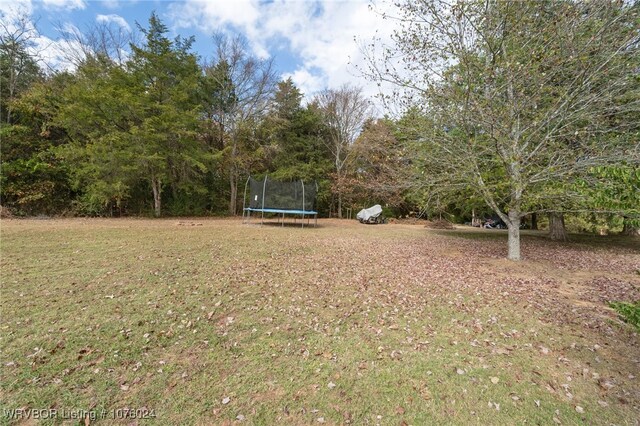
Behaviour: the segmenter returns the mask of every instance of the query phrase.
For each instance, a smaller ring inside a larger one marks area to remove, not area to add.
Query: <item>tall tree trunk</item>
[[[521,218],[518,212],[509,212],[509,219],[506,223],[508,230],[508,259],[517,261],[521,260],[520,249],[520,226]]]
[[[235,170],[231,170],[229,177],[230,189],[229,212],[230,215],[235,216],[237,211],[237,181],[236,174]]]
[[[152,188],[154,199],[154,213],[155,217],[161,217],[161,184],[160,180],[156,178],[152,178]]]
[[[563,241],[567,241],[567,234],[564,221],[564,217],[563,213],[551,212],[549,215],[549,236],[552,240]]]
[[[336,160],[336,167],[337,169],[335,179],[335,192],[337,204],[336,207],[336,213],[337,218],[342,218],[342,204],[343,178],[341,171],[341,166],[340,168],[337,158]]]
[[[631,236],[640,236],[640,228],[639,228],[631,223],[629,219],[625,217],[623,220],[623,229],[621,233],[622,235]]]
[[[537,216],[537,212],[536,214],[535,212],[531,214],[531,229],[534,230],[538,230],[538,225]]]
[[[236,215],[237,207],[237,167],[236,160],[238,149],[238,145],[234,135],[231,140],[232,146],[230,157],[229,179],[230,189],[229,209],[229,213],[232,217]]]

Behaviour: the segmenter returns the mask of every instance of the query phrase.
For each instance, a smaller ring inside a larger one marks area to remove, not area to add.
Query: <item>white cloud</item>
[[[211,34],[219,32],[233,33],[239,31],[244,34],[251,43],[252,48],[257,56],[264,59],[270,56],[264,43],[256,42],[260,36],[259,32],[261,27],[260,21],[263,17],[259,0],[189,0],[191,1],[173,3],[168,8],[170,17],[177,28],[186,28],[195,27],[203,32]]]
[[[291,76],[293,80],[309,98],[316,92],[327,87],[337,87],[345,83],[364,86],[365,95],[372,96],[378,93],[378,86],[359,77],[355,65],[365,66],[365,59],[353,37],[366,41],[377,35],[388,41],[392,23],[382,19],[380,15],[370,10],[368,0],[325,0],[321,1],[277,0],[270,2],[260,2],[256,0],[193,0],[186,2],[178,2],[170,5],[170,17],[177,28],[195,27],[206,33],[212,33],[223,29],[241,31],[247,38],[254,52],[261,57],[267,57],[274,46],[284,43],[289,50],[303,61],[294,72],[286,74],[285,77]]]
[[[290,77],[295,84],[307,98],[316,93],[324,89],[327,85],[326,80],[323,76],[313,74],[304,68],[299,68],[292,73],[284,73],[281,78],[286,79]]]
[[[59,28],[60,32],[69,36],[72,36],[76,38],[81,38],[82,34],[78,27],[73,24],[69,22],[64,22]]]
[[[107,15],[97,14],[96,21],[100,23],[114,23],[130,32],[131,28],[130,26],[124,18],[116,14],[111,14]]]
[[[64,41],[62,39],[54,40],[44,36],[40,36],[35,41],[32,51],[39,59],[40,63],[44,65],[44,68],[59,71],[72,71],[77,67],[70,56],[71,52],[81,52],[82,48],[78,42],[74,40]]]
[[[80,9],[85,9],[86,5],[84,0],[41,0],[41,2],[45,8],[50,9],[63,9],[67,10]]]
[[[61,38],[56,40],[40,34],[34,24],[32,17],[34,10],[32,2],[28,0],[20,0],[9,3],[0,0],[0,14],[4,27],[2,31],[8,30],[11,34],[17,30],[21,34],[21,38],[26,44],[28,53],[46,70],[71,70],[75,67],[68,53],[73,51],[80,52],[77,41],[66,41]],[[77,27],[69,23],[63,23],[61,31],[69,35],[76,35],[80,32]]]
[[[120,3],[119,0],[102,0],[101,3],[103,5],[107,8],[110,9],[117,9],[120,7]]]
[[[0,1],[0,16],[4,23],[10,22],[22,15],[30,16],[33,12],[33,8],[32,4],[30,0],[18,0],[16,1]]]
[[[177,28],[195,26],[204,31],[216,31],[226,25],[231,25],[239,29],[245,30],[255,25],[260,15],[258,1],[254,0],[238,0],[234,1],[222,0],[190,0],[192,1],[174,3],[168,7]]]

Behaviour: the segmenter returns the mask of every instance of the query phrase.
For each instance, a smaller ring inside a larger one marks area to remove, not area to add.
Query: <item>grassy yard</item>
[[[374,424],[388,425],[459,424],[638,424],[640,405],[640,336],[608,307],[608,302],[640,300],[640,244],[624,240],[578,237],[570,244],[553,243],[530,231],[523,239],[523,263],[506,262],[506,233],[495,230],[436,231],[413,225],[364,226],[354,222],[321,220],[318,229],[246,225],[237,220],[3,220],[1,279],[1,424],[13,423],[11,409],[57,409],[57,423],[83,410],[109,423],[168,424]],[[124,407],[148,418],[140,420],[122,419]]]

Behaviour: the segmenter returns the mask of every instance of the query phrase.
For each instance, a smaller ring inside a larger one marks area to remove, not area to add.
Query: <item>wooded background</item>
[[[563,238],[565,217],[576,230],[637,233],[640,198],[640,7],[637,2],[577,2],[401,1],[396,5],[397,15],[380,17],[398,22],[392,43],[372,39],[361,44],[370,66],[357,70],[369,81],[392,83],[398,90],[380,94],[381,102],[402,112],[382,118],[360,87],[345,85],[305,97],[290,79],[281,80],[271,61],[255,57],[241,36],[216,35],[211,41],[212,58],[204,61],[191,51],[193,39],[167,37],[167,28],[155,14],[133,36],[105,23],[69,36],[66,54],[75,66],[73,71],[47,70],[33,47],[34,29],[26,16],[2,21],[0,45],[0,135],[2,143],[1,204],[14,215],[162,216],[239,214],[246,177],[268,174],[274,179],[318,181],[320,215],[341,217],[346,208],[357,209],[380,203],[388,216],[439,216],[458,223],[496,214],[510,229],[510,257],[519,258],[519,228],[540,222],[556,224],[557,238]]]

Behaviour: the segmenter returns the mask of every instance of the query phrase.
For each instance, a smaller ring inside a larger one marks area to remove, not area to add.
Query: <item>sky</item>
[[[282,79],[290,77],[309,100],[315,93],[326,88],[336,88],[345,83],[363,87],[365,95],[372,97],[378,92],[377,85],[364,79],[357,70],[356,65],[366,65],[359,45],[370,41],[376,36],[388,40],[394,24],[381,18],[381,2],[372,5],[369,0],[197,0],[165,1],[105,0],[99,1],[77,0],[0,0],[0,12],[6,21],[20,10],[28,14],[40,33],[37,42],[40,54],[51,67],[62,69],[72,67],[60,53],[62,39],[60,31],[83,31],[100,21],[119,26],[126,31],[135,31],[137,22],[145,27],[153,10],[169,29],[171,36],[195,37],[194,51],[203,59],[213,57],[213,33],[242,34],[248,42],[253,54],[264,59],[273,59]]]

